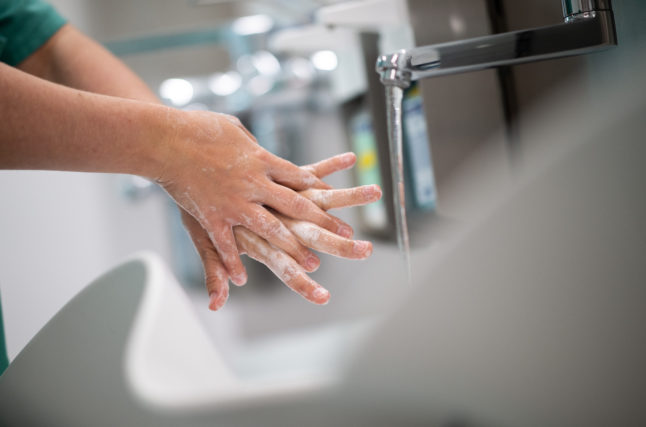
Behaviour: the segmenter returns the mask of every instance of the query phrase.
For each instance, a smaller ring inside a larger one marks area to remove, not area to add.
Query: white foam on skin
[[[248,246],[246,249],[248,255],[258,261],[265,264],[270,270],[293,290],[302,295],[298,290],[291,288],[289,283],[303,270],[295,262],[295,261],[281,250],[271,246],[265,241],[256,235],[247,230],[245,230],[239,234],[245,239],[247,245],[251,246],[258,254],[254,254]]]
[[[309,278],[303,269],[288,255],[281,250],[274,247],[258,236],[246,229],[238,228],[236,233],[236,237],[240,242],[244,242],[245,250],[250,257],[264,264],[282,281],[293,291],[311,301],[312,298],[319,301],[328,299],[330,295],[328,291]],[[291,282],[300,276],[306,281],[302,289],[296,289]],[[253,247],[253,251],[249,250]]]
[[[187,187],[187,191],[182,193],[184,199],[186,203],[192,205],[187,207],[194,212],[201,224],[204,225],[206,222],[206,217],[197,204],[192,198],[188,190],[190,190],[190,187]]]
[[[307,187],[311,187],[318,183],[318,178],[310,174],[311,175],[306,175],[301,179],[302,183]]]
[[[317,287],[313,292],[313,294],[314,298],[319,299],[324,298],[328,298],[329,296],[329,291],[321,287]]]
[[[282,221],[269,221],[262,215],[258,215],[251,217],[246,214],[240,214],[247,229],[251,230],[253,227],[258,226],[261,233],[267,238],[277,237],[282,240],[288,241],[292,235],[292,233]]]
[[[250,227],[253,222],[251,217],[244,213],[242,213],[241,216],[243,220],[243,224],[248,227]]]
[[[334,192],[330,190],[312,190],[309,194],[309,198],[315,203],[320,206],[326,207],[330,205],[334,196]]]
[[[323,232],[321,228],[311,223],[304,221],[292,221],[291,227],[291,231],[304,241],[308,243],[317,241],[321,238],[322,232]]]
[[[206,227],[208,223],[206,216],[194,200],[193,200],[188,191],[183,192],[185,203],[192,205],[188,207],[190,211],[192,211],[205,230],[215,248],[217,249],[220,248],[213,232],[213,231]],[[222,257],[222,261],[226,264],[231,263],[235,261],[235,257],[230,255],[224,251],[218,249],[218,254]],[[217,211],[217,207],[212,206],[208,209],[212,211]],[[190,191],[190,186],[186,188]]]
[[[272,272],[286,282],[290,282],[298,273],[299,267],[296,266],[295,262],[280,249],[274,248],[259,240],[257,240],[256,248],[260,253],[268,262],[268,266]]]

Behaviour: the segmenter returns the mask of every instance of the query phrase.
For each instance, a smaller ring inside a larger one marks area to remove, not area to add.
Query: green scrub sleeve
[[[6,348],[5,340],[3,322],[2,309],[1,298],[0,301],[0,376],[5,371],[9,364]]]
[[[52,6],[41,0],[0,0],[0,61],[15,67],[33,53],[55,34],[66,22]]]

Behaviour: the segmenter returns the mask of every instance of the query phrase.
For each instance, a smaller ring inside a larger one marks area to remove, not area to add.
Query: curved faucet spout
[[[617,44],[613,14],[611,9],[580,12],[576,9],[578,14],[566,16],[564,23],[555,25],[486,36],[458,41],[420,47],[380,56],[377,61],[376,69],[383,84],[406,87],[414,80],[448,74],[453,74],[490,68],[589,53]],[[605,6],[609,6],[609,1],[596,0]]]

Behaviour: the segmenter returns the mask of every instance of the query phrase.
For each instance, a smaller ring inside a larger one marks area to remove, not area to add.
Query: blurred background
[[[9,356],[12,360],[41,327],[89,281],[135,252],[149,249],[161,255],[186,289],[203,323],[226,355],[239,344],[371,316],[387,310],[407,277],[396,243],[389,181],[383,89],[373,68],[377,55],[404,48],[562,22],[562,12],[559,0],[385,0],[366,8],[360,2],[265,0],[51,0],[73,25],[102,43],[135,70],[168,105],[184,109],[205,109],[237,115],[265,148],[300,165],[350,150],[359,156],[356,168],[327,179],[338,188],[378,182],[386,190],[382,202],[337,213],[355,227],[357,238],[375,240],[375,250],[370,260],[355,262],[322,256],[322,266],[312,277],[332,292],[328,307],[312,306],[283,286],[264,266],[248,261],[249,281],[245,287],[232,289],[229,302],[220,313],[208,312],[201,264],[167,195],[145,180],[129,176],[50,172],[0,171],[0,282]],[[406,146],[407,196],[413,247],[413,272],[442,244],[444,236],[435,229],[447,230],[469,217],[469,207],[452,196],[452,183],[478,168],[478,153],[487,152],[488,186],[492,191],[507,184],[528,151],[526,114],[566,86],[569,94],[585,103],[601,102],[593,87],[609,80],[608,70],[635,54],[630,49],[646,39],[646,5],[640,0],[615,1],[614,5],[620,46],[598,54],[425,80],[407,90],[404,101]],[[356,9],[337,7],[358,2]]]

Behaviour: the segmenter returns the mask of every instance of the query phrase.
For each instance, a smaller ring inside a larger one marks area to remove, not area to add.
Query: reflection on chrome
[[[376,68],[384,85],[409,86],[411,81],[436,76],[479,70],[489,68],[588,53],[617,44],[612,8],[609,0],[562,0],[564,15],[564,22],[560,24],[469,39],[414,48],[379,57]]]

